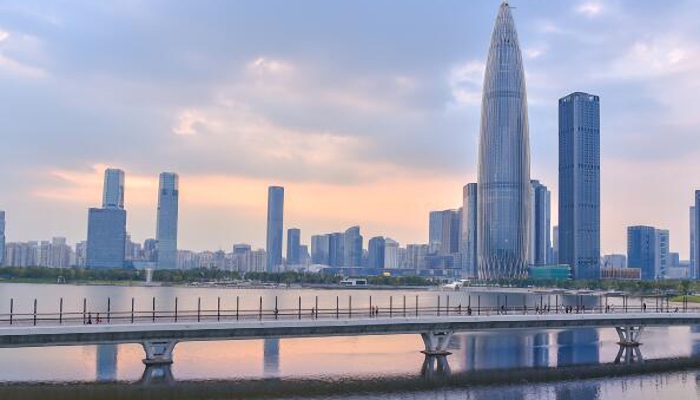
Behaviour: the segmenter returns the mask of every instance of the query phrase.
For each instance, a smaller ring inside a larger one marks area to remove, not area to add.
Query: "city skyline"
[[[478,98],[491,25],[498,1],[473,4],[446,3],[429,11],[445,27],[430,33],[410,51],[399,49],[400,58],[375,58],[380,44],[399,43],[405,26],[395,21],[398,35],[386,34],[376,47],[358,37],[350,48],[366,65],[353,64],[350,71],[338,69],[324,57],[285,51],[266,42],[244,47],[236,57],[224,60],[209,50],[196,54],[221,61],[234,76],[228,82],[217,69],[204,87],[239,88],[250,96],[233,100],[227,90],[220,94],[233,102],[213,105],[213,91],[200,92],[186,103],[170,103],[140,85],[144,77],[135,66],[154,73],[162,66],[127,60],[109,68],[105,54],[92,55],[77,72],[95,80],[93,87],[116,89],[100,101],[69,103],[59,96],[33,102],[48,88],[71,94],[68,55],[87,57],[78,48],[66,47],[65,35],[90,36],[91,26],[75,16],[82,11],[99,21],[104,17],[98,6],[75,5],[73,9],[50,9],[55,21],[42,20],[28,5],[2,9],[0,49],[4,58],[15,62],[0,65],[0,77],[8,86],[9,115],[30,116],[26,104],[32,102],[53,126],[42,125],[39,118],[10,119],[4,129],[17,134],[9,138],[8,168],[0,168],[6,189],[0,189],[0,208],[8,212],[7,241],[23,241],[62,235],[74,243],[85,239],[86,207],[98,205],[100,180],[106,165],[122,168],[130,174],[126,182],[130,233],[137,241],[152,237],[156,221],[153,197],[160,170],[177,170],[188,193],[181,200],[181,248],[199,249],[229,248],[232,243],[247,242],[263,248],[266,187],[275,182],[291,190],[284,215],[305,233],[336,231],[348,226],[360,225],[366,238],[387,234],[401,243],[426,243],[425,216],[432,210],[455,208],[461,204],[461,186],[476,180],[475,153],[479,109]],[[687,206],[698,175],[690,160],[696,147],[691,134],[698,124],[687,109],[690,86],[684,78],[698,70],[697,52],[690,39],[699,33],[681,16],[696,15],[697,5],[682,3],[661,6],[651,2],[579,2],[545,5],[515,1],[520,36],[523,43],[531,98],[532,173],[557,196],[556,159],[556,100],[570,92],[585,90],[605,98],[602,165],[608,173],[601,177],[601,253],[625,252],[626,227],[641,224],[667,227],[677,238],[688,229]],[[333,100],[328,115],[352,117],[359,125],[333,124],[317,112],[313,99],[288,113],[278,113],[288,98],[277,104],[263,103],[256,88],[287,93],[306,84],[312,86],[311,96]],[[333,92],[319,81],[300,78],[315,67],[322,78],[348,74],[350,82],[367,82]],[[237,152],[236,142],[265,164],[229,164],[214,147]],[[224,135],[233,123],[223,117],[229,103],[235,116],[248,122],[248,135]],[[362,6],[318,5],[330,22],[343,22],[337,10],[358,11]],[[154,102],[166,111],[162,114],[150,108],[115,107],[136,96]],[[408,21],[427,15],[421,5],[409,4],[398,11]],[[575,66],[576,80],[560,60],[574,56],[587,62]],[[179,5],[160,17],[167,31],[174,16],[187,11]],[[390,110],[362,119],[362,109],[378,104]],[[250,136],[257,131],[274,146],[266,152]],[[672,245],[688,259],[688,241],[678,239]],[[415,125],[415,130],[399,125],[387,115],[396,114]],[[310,41],[326,51],[338,44],[330,34],[326,42]],[[124,8],[114,19],[122,23],[136,17]],[[280,156],[280,143],[295,143],[288,157]],[[225,41],[212,44],[216,50],[230,49],[233,34]],[[406,69],[413,53],[429,60]],[[148,144],[155,138],[168,145],[168,153]],[[370,20],[369,32],[385,32],[378,21]],[[65,123],[52,119],[62,108],[67,106]],[[153,89],[166,91],[168,81],[154,80]],[[389,85],[388,96],[371,97],[383,85]],[[134,120],[134,137],[119,120]],[[326,26],[314,19],[308,36]],[[109,147],[108,137],[118,137],[126,144]],[[428,48],[439,40],[446,45],[439,53]],[[145,44],[156,44],[156,37],[145,30]],[[614,27],[626,20],[628,29],[623,36]],[[655,135],[665,138],[654,147],[647,144]],[[200,40],[183,42],[183,48],[196,48]],[[392,152],[376,152],[396,142],[402,138]],[[421,125],[413,115],[421,116],[433,126]],[[649,183],[659,184],[659,190],[648,194]],[[187,70],[181,67],[171,72],[181,78]],[[176,54],[158,48],[167,60]],[[373,152],[353,151],[369,144]],[[361,16],[350,13],[348,21],[355,23]],[[285,23],[298,24],[293,12]],[[378,6],[378,17],[391,7]],[[132,146],[143,136],[146,146]],[[115,51],[129,51],[115,42]],[[214,31],[225,32],[223,26],[215,24]],[[86,110],[96,110],[83,122]],[[168,154],[183,163],[175,166]],[[293,36],[294,44],[301,44],[301,37]],[[53,210],[49,215],[36,209]],[[73,151],[54,149],[76,147]]]

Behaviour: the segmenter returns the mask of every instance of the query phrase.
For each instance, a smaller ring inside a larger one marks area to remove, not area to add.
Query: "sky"
[[[429,211],[460,207],[463,184],[476,181],[476,155],[484,64],[499,0],[385,1],[262,0],[160,1],[123,0],[119,2],[0,0],[0,208],[7,212],[7,241],[23,241],[65,236],[72,243],[86,239],[88,207],[100,205],[103,169],[113,167],[125,169],[128,228],[134,242],[155,236],[158,173],[172,170],[180,175],[179,248],[197,250],[229,250],[234,242],[264,247],[267,186],[285,186],[285,227],[299,227],[305,244],[312,234],[338,231],[360,224],[364,236],[388,235],[403,244],[427,242]],[[671,230],[671,250],[688,259],[688,218],[694,190],[700,187],[700,113],[696,101],[700,80],[700,2],[689,0],[666,2],[651,0],[511,0],[524,60],[528,92],[532,175],[552,190],[553,226],[557,219],[557,100],[570,92],[583,91],[601,96],[601,133],[602,253],[626,252],[626,226],[643,224]]]

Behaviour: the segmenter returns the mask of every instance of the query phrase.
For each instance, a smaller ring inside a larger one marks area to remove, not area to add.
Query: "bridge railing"
[[[0,314],[0,326],[36,326],[94,324],[139,324],[163,322],[174,323],[291,320],[346,319],[375,318],[412,318],[450,316],[558,314],[613,314],[636,313],[700,313],[700,307],[690,307],[685,298],[681,304],[671,303],[667,299],[647,305],[643,300],[632,306],[625,298],[622,305],[612,305],[599,301],[597,305],[587,307],[582,300],[574,305],[559,304],[558,297],[555,304],[541,302],[530,307],[524,304],[516,306],[508,306],[506,302],[500,306],[482,305],[480,298],[475,299],[475,304],[465,304],[450,305],[449,296],[445,299],[438,295],[436,302],[430,305],[421,305],[417,295],[415,301],[407,302],[405,295],[402,302],[394,302],[391,296],[388,304],[373,304],[371,296],[368,303],[353,308],[351,296],[346,306],[341,307],[339,297],[335,296],[335,307],[319,307],[318,296],[312,305],[303,304],[300,296],[295,307],[280,307],[276,296],[274,300],[275,307],[263,307],[263,297],[259,297],[258,308],[240,308],[240,299],[236,296],[236,308],[221,307],[221,297],[217,298],[217,308],[203,308],[201,298],[197,298],[197,309],[180,309],[176,297],[171,309],[156,308],[156,298],[152,299],[150,308],[136,308],[135,299],[131,298],[131,308],[126,310],[116,310],[112,308],[111,299],[107,299],[106,308],[87,307],[87,299],[83,299],[83,307],[79,310],[64,310],[63,299],[59,299],[57,312],[38,312],[38,301],[34,299],[32,312],[15,312],[14,299],[10,299],[9,313]]]

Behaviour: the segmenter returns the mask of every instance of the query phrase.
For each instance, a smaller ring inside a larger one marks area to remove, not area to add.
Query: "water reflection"
[[[112,381],[117,380],[117,372],[118,368],[117,361],[118,350],[117,345],[113,344],[96,345],[96,381]]]
[[[531,334],[520,332],[501,331],[497,332],[482,333],[471,335],[462,335],[466,355],[467,355],[464,369],[468,371],[472,370],[508,368],[526,366],[532,366],[532,357],[531,355],[533,351]]]
[[[601,382],[596,380],[592,381],[572,382],[568,385],[557,385],[555,389],[556,400],[596,400],[601,398]]]
[[[263,359],[264,373],[264,377],[275,377],[279,376],[280,372],[280,339],[264,339]]]
[[[692,338],[691,354],[694,356],[700,356],[700,326],[690,326],[691,340]]]
[[[566,330],[561,331],[556,335],[557,339],[557,366],[566,366],[580,364],[594,364],[599,362],[599,357],[600,343],[598,330],[593,328],[580,328],[576,329]]]
[[[433,379],[443,377],[449,377],[451,374],[451,370],[448,359],[448,356],[444,355],[437,355],[425,354],[424,362],[421,368],[421,375],[426,378]]]
[[[139,381],[140,384],[148,386],[159,385],[171,385],[175,383],[175,379],[172,373],[172,364],[150,364],[145,366],[141,379]]]
[[[533,353],[533,359],[535,367],[544,367],[549,366],[549,334],[545,332],[541,333],[534,334]]]

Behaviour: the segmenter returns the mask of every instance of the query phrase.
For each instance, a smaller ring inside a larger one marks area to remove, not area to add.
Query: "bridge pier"
[[[453,331],[432,331],[430,332],[421,333],[425,348],[422,353],[428,356],[446,356],[452,354],[447,349],[450,340],[453,334]]]
[[[148,366],[153,365],[153,366],[160,365],[169,365],[173,363],[173,350],[178,341],[172,340],[155,340],[153,341],[145,341],[142,343],[146,356],[146,358],[142,362]]]
[[[620,340],[618,343],[619,347],[618,353],[615,359],[615,363],[618,364],[624,359],[625,364],[629,365],[635,362],[639,363],[643,363],[643,359],[640,348],[641,344],[640,340],[644,327],[640,326],[625,326],[621,327],[615,327]]]

